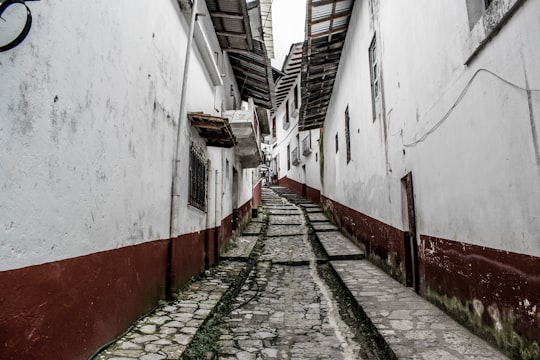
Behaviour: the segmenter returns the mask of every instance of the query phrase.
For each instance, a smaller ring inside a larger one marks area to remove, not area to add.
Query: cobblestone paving
[[[274,216],[271,212],[266,236],[263,241],[264,249],[255,267],[234,303],[232,312],[226,316],[221,330],[219,358],[224,360],[289,359],[358,359],[357,353],[359,345],[354,342],[344,323],[339,318],[336,307],[324,284],[317,274],[315,261],[307,235],[307,225],[302,217],[288,216],[289,222],[282,216]],[[291,204],[278,211],[300,214],[299,209]],[[262,203],[278,197],[264,190]],[[286,265],[296,262],[294,266]]]
[[[220,360],[245,359],[344,359],[343,350],[328,317],[328,306],[311,276],[309,266],[283,266],[259,261],[254,275],[246,283],[241,296],[234,305],[239,306],[253,295],[251,302],[235,310],[226,318],[220,339]]]
[[[302,262],[306,263],[310,261],[310,257],[306,250],[307,245],[304,239],[303,235],[299,236],[273,237],[267,238],[264,242],[265,245],[263,253],[260,258],[261,261],[271,261],[275,263],[287,263]]]
[[[419,296],[409,288],[403,286],[374,265],[365,261],[331,261],[332,266],[344,282],[355,298],[399,359],[420,359],[471,360],[506,359],[506,357],[454,321],[442,311]]]
[[[179,293],[179,299],[160,306],[150,314],[134,324],[133,328],[122,337],[95,357],[96,360],[125,360],[130,359],[149,360],[178,359],[182,354],[197,331],[243,268],[245,264],[241,262],[223,262],[213,271],[209,272],[204,279],[192,283]]]
[[[269,228],[266,235],[269,236],[292,236],[303,235],[305,230],[301,226],[279,225],[275,225],[271,227],[269,227]]]
[[[301,216],[299,215],[270,215],[269,220],[269,225],[299,225],[303,224],[303,220]]]

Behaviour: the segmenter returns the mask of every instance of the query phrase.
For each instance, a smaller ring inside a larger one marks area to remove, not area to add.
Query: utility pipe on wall
[[[172,298],[176,276],[176,242],[173,238],[174,234],[174,228],[176,221],[176,215],[175,211],[179,188],[178,173],[178,165],[181,147],[180,141],[182,125],[187,117],[183,114],[186,110],[186,106],[185,102],[189,72],[190,57],[191,57],[194,30],[198,15],[197,10],[198,0],[193,0],[190,26],[189,31],[183,75],[180,103],[180,109],[179,113],[175,146],[171,187],[171,195],[169,240],[168,263],[167,293],[167,297]]]

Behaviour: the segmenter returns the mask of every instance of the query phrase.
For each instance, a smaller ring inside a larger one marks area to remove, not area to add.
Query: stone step
[[[487,360],[508,359],[504,355],[470,332],[451,318],[441,310],[418,295],[410,288],[404,286],[389,276],[379,268],[367,261],[330,261],[331,265],[376,329],[384,338],[398,359],[464,359]]]
[[[364,251],[357,247],[353,242],[338,231],[327,232],[317,233],[317,237],[327,254],[330,260],[345,260],[364,259],[365,255]]]

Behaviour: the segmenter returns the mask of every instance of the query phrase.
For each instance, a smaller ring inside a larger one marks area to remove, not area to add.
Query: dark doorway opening
[[[418,260],[418,248],[416,226],[416,218],[414,202],[414,193],[412,172],[409,172],[406,176],[401,179],[402,189],[402,193],[403,215],[405,231],[404,238],[405,262],[405,278],[406,286],[413,287],[418,294],[420,287],[419,263]]]

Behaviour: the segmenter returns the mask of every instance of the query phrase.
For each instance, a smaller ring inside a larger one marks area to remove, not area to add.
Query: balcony
[[[260,143],[259,125],[257,116],[255,110],[231,110],[223,112],[223,117],[228,119],[233,133],[237,140],[237,144],[235,147],[235,153],[244,168],[256,168],[262,161]]]
[[[294,148],[291,152],[292,165],[297,166],[300,164],[300,160],[299,155],[298,148]]]
[[[305,156],[311,154],[311,133],[307,133],[309,134],[302,140],[302,154]]]

